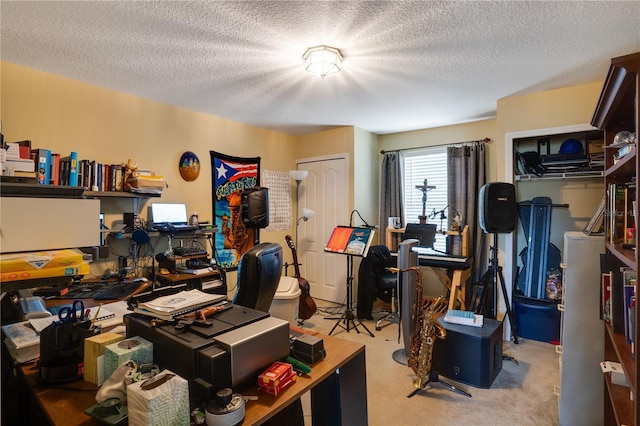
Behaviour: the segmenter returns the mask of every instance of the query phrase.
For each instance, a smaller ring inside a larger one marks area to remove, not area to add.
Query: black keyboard
[[[122,298],[128,296],[132,293],[139,287],[140,283],[136,282],[124,283],[111,281],[109,282],[104,282],[88,283],[77,285],[75,284],[69,287],[68,293],[57,297],[61,299],[84,299],[107,300],[113,300]]]
[[[208,253],[205,249],[198,247],[174,247],[173,250],[173,254],[180,257],[191,256],[199,256],[208,255]]]

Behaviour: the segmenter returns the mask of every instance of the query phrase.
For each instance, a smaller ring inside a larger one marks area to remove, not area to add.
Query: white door
[[[327,253],[323,250],[333,230],[337,225],[348,225],[348,185],[347,158],[345,154],[329,158],[302,160],[298,161],[298,169],[310,171],[308,177],[301,183],[298,194],[297,218],[302,217],[302,209],[306,207],[314,211],[315,215],[307,221],[301,221],[298,227],[298,250],[301,275],[309,281],[311,297],[343,304],[346,299],[346,288],[347,272],[346,255]]]

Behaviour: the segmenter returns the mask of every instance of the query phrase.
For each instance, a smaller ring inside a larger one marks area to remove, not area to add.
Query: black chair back
[[[280,280],[283,263],[283,251],[281,245],[274,243],[262,243],[255,246],[244,253],[240,260],[238,267],[238,279],[236,292],[233,299],[234,304],[251,308],[268,313]]]

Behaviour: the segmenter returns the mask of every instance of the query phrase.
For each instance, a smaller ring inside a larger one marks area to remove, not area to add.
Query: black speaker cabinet
[[[487,233],[510,233],[516,228],[517,214],[517,208],[515,186],[509,183],[495,182],[497,183],[487,183],[481,188],[479,196],[479,219],[481,228]]]
[[[266,228],[269,224],[268,188],[262,187],[253,187],[241,192],[241,218],[245,226],[249,228]]]
[[[503,322],[485,318],[483,327],[476,327],[446,323],[442,317],[437,320],[443,325],[447,332],[446,339],[436,339],[433,354],[433,370],[440,375],[462,383],[481,388],[489,388],[502,368],[503,340]]]

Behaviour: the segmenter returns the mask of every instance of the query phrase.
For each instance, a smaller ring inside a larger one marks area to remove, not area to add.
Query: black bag
[[[529,152],[516,153],[518,161],[521,167],[522,171],[526,174],[534,174],[538,176],[542,176],[546,171],[545,167],[541,165],[542,161],[540,154],[535,151],[527,151]]]

